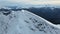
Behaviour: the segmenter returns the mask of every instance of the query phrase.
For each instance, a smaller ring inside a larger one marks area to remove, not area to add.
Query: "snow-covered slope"
[[[60,24],[56,25],[56,26],[60,28]]]
[[[60,30],[57,26],[56,28],[55,25],[44,19],[30,12],[25,10],[20,10],[22,11],[12,11],[7,15],[5,14],[9,12],[7,12],[1,11],[0,14],[0,34],[60,34]]]

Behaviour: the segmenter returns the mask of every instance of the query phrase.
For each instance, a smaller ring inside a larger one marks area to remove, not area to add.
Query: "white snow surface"
[[[12,12],[8,15],[6,16],[2,14],[4,13],[0,12],[0,34],[60,34],[60,29],[50,22],[44,19],[43,18],[36,15],[30,12],[25,10],[20,10],[22,11],[10,11]]]
[[[60,24],[56,25],[56,26],[60,28]]]

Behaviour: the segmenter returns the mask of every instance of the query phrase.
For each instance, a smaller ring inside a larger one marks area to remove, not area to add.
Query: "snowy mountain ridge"
[[[6,11],[1,11],[0,14],[0,32],[1,30],[0,34],[60,34],[60,29],[57,27],[55,27],[57,26],[44,19],[30,12],[25,10],[20,10],[22,11],[13,11],[9,12],[11,11],[4,12]],[[9,15],[6,15],[7,14]]]

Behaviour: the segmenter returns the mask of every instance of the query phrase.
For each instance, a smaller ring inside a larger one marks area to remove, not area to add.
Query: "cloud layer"
[[[55,5],[59,5],[60,4],[60,0],[0,0],[0,6],[3,5],[1,6],[8,5],[16,5],[25,6],[23,5],[27,6],[38,5],[48,5],[46,4]]]

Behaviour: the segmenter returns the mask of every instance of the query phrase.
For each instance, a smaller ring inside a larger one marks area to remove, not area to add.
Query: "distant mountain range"
[[[14,7],[16,8],[13,7],[9,9],[7,8],[1,8],[0,11],[9,11],[13,10],[14,11],[18,11],[23,10],[21,9],[27,10],[33,13],[35,13],[35,14],[40,16],[51,22],[55,24],[60,24],[60,8],[50,7],[43,7],[37,8],[33,7],[27,8],[18,8]]]

